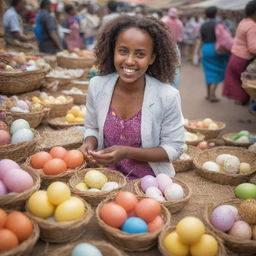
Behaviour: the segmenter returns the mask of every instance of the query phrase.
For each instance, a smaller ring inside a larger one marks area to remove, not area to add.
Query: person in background
[[[120,171],[130,179],[134,179],[149,175],[156,175],[160,173],[165,173],[170,176],[175,176],[175,171],[171,163],[180,156],[184,141],[184,119],[181,111],[180,96],[178,91],[170,85],[174,78],[177,61],[176,43],[172,38],[168,29],[162,22],[151,17],[133,17],[124,15],[111,21],[104,27],[98,35],[95,51],[98,66],[101,75],[91,79],[86,103],[85,138],[81,149],[85,156],[89,165],[100,164]]]
[[[224,77],[226,68],[228,62],[229,54],[225,54],[221,55],[217,54],[215,47],[216,40],[215,31],[215,27],[217,23],[216,18],[217,12],[217,8],[214,6],[209,7],[205,10],[205,14],[208,19],[202,24],[200,32],[201,33],[202,49],[201,48],[202,56],[202,62],[205,78],[206,83],[207,93],[206,99],[210,102],[217,102],[220,100],[216,96],[216,91],[218,84],[224,81]]]
[[[64,7],[67,16],[63,23],[63,27],[70,30],[70,33],[66,34],[65,35],[64,39],[67,46],[67,49],[71,51],[76,48],[81,49],[79,48],[83,48],[82,39],[80,35],[80,25],[77,18],[76,17],[77,12],[74,6],[70,4],[69,4]]]
[[[107,12],[108,12],[102,19],[102,23],[101,25],[103,26],[108,22],[113,19],[114,19],[119,16],[119,12],[118,14],[117,9],[118,5],[116,1],[112,1],[112,0],[107,3]]]
[[[34,37],[35,36],[31,36],[24,34],[23,29],[23,25],[21,16],[26,13],[26,1],[24,0],[12,0],[11,3],[11,7],[5,12],[3,16],[4,34],[4,38],[7,45],[28,48],[32,48],[34,47],[30,44]]]
[[[248,3],[245,8],[245,17],[238,25],[235,37],[234,44],[231,51],[232,53],[230,60],[228,64],[227,71],[225,77],[223,92],[223,95],[229,98],[234,99],[237,104],[245,105],[249,102],[249,97],[241,86],[242,84],[241,77],[241,73],[245,71],[247,66],[251,60],[255,57],[256,53],[256,0],[253,0]]]
[[[51,1],[49,0],[43,0],[40,4],[40,10],[36,17],[35,24],[36,22],[35,29],[35,34],[37,38],[39,44],[39,48],[40,52],[51,54],[54,54],[63,49],[61,42],[58,36],[57,27],[57,23],[55,18],[51,13]]]

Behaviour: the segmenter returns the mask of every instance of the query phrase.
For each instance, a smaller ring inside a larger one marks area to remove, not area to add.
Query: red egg
[[[134,210],[138,202],[137,198],[136,197],[133,193],[126,191],[122,191],[117,194],[115,202],[119,205],[123,207],[127,212],[130,212]]]
[[[82,165],[84,161],[84,156],[82,152],[78,150],[69,150],[64,156],[63,160],[64,160],[67,165],[67,168],[71,168],[73,169]]]
[[[52,157],[48,152],[42,151],[37,153],[33,155],[32,155],[31,159],[31,163],[30,161],[32,167],[38,169],[42,169],[44,165],[47,161],[52,159]]]
[[[18,239],[16,235],[11,231],[7,229],[0,229],[0,253],[3,252],[7,251],[14,248],[18,246]]]
[[[5,144],[10,144],[11,138],[11,137],[8,131],[2,130],[0,130],[0,146],[7,145]]]
[[[0,209],[0,229],[2,229],[5,225],[7,219],[7,215],[5,211],[2,209]]]
[[[158,230],[162,228],[164,224],[164,223],[163,219],[159,216],[157,216],[154,220],[149,223],[148,224],[148,230],[149,232],[153,232]]]
[[[52,148],[49,153],[50,153],[50,155],[54,158],[58,158],[63,159],[65,154],[66,154],[67,150],[63,147],[59,146],[56,146]]]
[[[8,128],[8,127],[6,123],[0,120],[0,130],[6,130],[7,132]]]
[[[47,175],[57,175],[67,170],[67,166],[65,162],[61,159],[55,158],[46,162],[43,167],[43,172]]]

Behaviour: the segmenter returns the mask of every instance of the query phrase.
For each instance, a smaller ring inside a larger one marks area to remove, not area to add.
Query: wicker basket
[[[212,139],[217,137],[222,130],[226,127],[225,123],[218,121],[214,121],[218,126],[220,128],[212,130],[211,130],[204,128],[193,128],[188,125],[185,125],[185,129],[189,131],[189,132],[196,133],[200,133],[204,135],[206,140]],[[189,120],[189,122],[194,122],[203,121],[198,119],[196,120]]]
[[[132,252],[143,251],[147,251],[157,243],[157,239],[159,234],[160,234],[160,230],[150,233],[150,232],[138,234],[129,234],[118,229],[110,226],[105,223],[100,217],[99,211],[102,206],[107,203],[114,201],[114,197],[108,197],[97,206],[96,211],[96,217],[99,225],[102,230],[107,237],[111,242],[113,244],[119,248],[123,250]],[[165,206],[161,205],[161,214],[160,214],[164,221],[164,227],[170,225],[171,216],[169,212]],[[142,199],[146,197],[138,197],[138,199]]]
[[[232,205],[236,207],[240,205],[240,203],[244,200],[238,199],[232,199],[234,200],[227,201],[213,205],[214,204],[210,204],[205,208],[204,215],[204,220],[208,227],[219,237],[223,240],[225,245],[232,250],[240,255],[245,255],[243,254],[250,255],[256,255],[256,241],[254,240],[246,240],[242,241],[231,236],[217,229],[211,224],[210,219],[212,212],[216,207],[224,204],[227,205]]]
[[[201,150],[196,147],[189,145],[187,154],[191,157],[191,159],[185,160],[178,159],[172,162],[173,165],[176,172],[184,172],[190,170],[194,168],[193,161],[193,159]]]
[[[73,104],[73,98],[68,96],[67,97],[68,99],[66,103],[56,104],[49,104],[46,106],[50,108],[49,118],[52,118],[65,116],[68,110],[71,109],[71,108]]]
[[[67,245],[52,252],[49,256],[70,256],[73,248],[77,245],[81,243],[88,243],[95,246],[96,247],[100,250],[103,256],[125,256],[124,252],[122,252],[110,244],[104,241],[97,241],[79,240],[81,241],[77,242]]]
[[[74,87],[75,87],[85,92],[87,92],[89,85],[89,81],[87,80],[72,80],[69,84],[63,85],[59,85],[58,89],[61,90],[69,90],[73,88]]]
[[[169,226],[167,227],[161,231],[160,235],[158,239],[158,248],[161,253],[161,255],[166,256],[176,256],[171,254],[165,249],[164,243],[163,245],[163,241],[165,237],[165,236],[173,231],[175,231],[175,227],[171,226]],[[207,234],[213,235],[212,236],[217,240],[218,244],[218,253],[214,256],[225,256],[227,255],[226,250],[221,239],[215,234],[209,230],[207,228],[205,232]],[[207,256],[206,254],[205,256]]]
[[[47,120],[48,124],[52,127],[57,129],[61,129],[68,128],[75,126],[82,126],[85,124],[83,123],[70,123],[65,120],[65,117],[55,117],[57,118],[52,118]]]
[[[196,168],[196,173],[204,178],[220,184],[235,185],[245,182],[249,180],[251,175],[256,172],[256,153],[251,152],[245,149],[237,147],[216,147],[216,148],[205,150],[201,152],[194,158],[193,162]],[[231,154],[237,156],[241,162],[246,162],[250,164],[252,169],[251,173],[245,174],[233,174],[221,172],[212,172],[202,168],[203,163],[207,161],[215,161],[217,156],[221,154]]]
[[[44,72],[41,70],[35,70],[33,71],[12,72],[0,72],[0,93],[10,95],[22,93],[32,91],[40,88],[42,80],[43,80],[44,76]]]
[[[32,129],[33,133],[34,133],[34,137],[32,141],[19,143],[15,144],[9,144],[1,146],[0,147],[0,153],[1,159],[9,159],[13,160],[17,162],[21,162],[26,159],[29,155],[33,154],[35,150],[40,137],[39,133],[35,130]]]
[[[87,168],[76,173],[70,178],[69,183],[72,193],[73,193],[79,196],[95,207],[108,196],[115,194],[127,184],[127,182],[125,176],[119,172],[106,168]],[[86,173],[91,170],[97,170],[103,173],[108,179],[108,181],[114,181],[118,183],[119,184],[119,188],[111,191],[94,192],[90,192],[82,191],[78,190],[75,186],[79,183],[84,181],[84,177]]]
[[[256,98],[256,85],[253,85],[246,83],[243,82],[242,85],[242,87],[251,98],[255,100]]]
[[[30,164],[31,160],[31,156],[26,159],[26,163],[25,164],[27,168],[31,169],[39,174],[41,179],[41,188],[47,188],[52,182],[59,181],[66,183],[68,183],[69,180],[71,176],[75,174],[77,172],[85,168],[86,166],[86,162],[84,162],[81,166],[74,169],[68,169],[62,173],[61,173],[57,175],[46,175],[44,174],[42,169],[34,169]]]
[[[33,231],[29,238],[21,243],[15,248],[11,250],[5,252],[1,252],[1,256],[26,256],[30,254],[37,241],[39,237],[39,228],[37,224],[34,220],[30,219],[33,224]],[[6,211],[9,213],[12,211]]]
[[[227,133],[228,134],[224,134],[222,137],[225,142],[226,145],[231,146],[244,147],[248,148],[249,146],[253,144],[253,142],[243,143],[237,142],[229,138],[232,136],[236,134],[237,133]],[[252,134],[255,136],[256,136],[256,134]]]
[[[201,142],[204,140],[205,140],[205,135],[204,135],[200,133],[195,134],[198,136],[198,139],[193,141],[185,141],[185,143],[189,145],[196,146]]]
[[[39,226],[40,230],[40,239],[41,239],[47,242],[56,243],[63,243],[72,241],[78,239],[86,230],[86,226],[89,222],[93,215],[93,212],[90,205],[82,199],[80,198],[83,202],[85,206],[86,210],[85,215],[79,219],[78,220],[63,222],[51,222],[47,220],[37,217],[29,213],[29,212],[26,205],[26,209],[30,218],[34,220]]]
[[[75,58],[69,57],[57,56],[57,63],[59,67],[71,69],[80,69],[89,68],[93,66],[96,60],[95,58],[81,58],[83,57]]]
[[[63,94],[73,98],[73,100],[74,104],[81,105],[85,105],[86,103],[86,97],[88,95],[84,92],[81,94],[77,94],[65,92],[63,92]]]
[[[0,195],[0,208],[10,209],[23,210],[25,205],[26,200],[30,197],[31,193],[32,194],[40,188],[40,177],[38,173],[36,172],[35,172],[26,166],[25,165],[21,165],[21,168],[30,174],[33,179],[34,185],[29,189],[28,189],[21,193],[18,193],[12,192],[5,195]]]
[[[183,190],[185,195],[183,199],[172,202],[168,201],[162,202],[160,203],[165,206],[171,213],[175,213],[181,211],[189,201],[190,199],[192,194],[192,190],[191,189],[187,184],[176,178],[172,177],[173,182],[178,184],[182,186]],[[142,190],[140,184],[141,180],[139,179],[135,181],[134,186],[136,194],[140,196],[145,196],[145,194]]]

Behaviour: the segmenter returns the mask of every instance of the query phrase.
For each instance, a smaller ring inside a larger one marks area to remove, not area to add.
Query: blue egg
[[[71,256],[103,256],[103,255],[100,250],[96,247],[88,243],[82,243],[80,244],[79,244],[73,248]]]
[[[144,233],[148,231],[147,223],[143,220],[141,218],[135,217],[131,217],[127,219],[122,226],[122,231],[132,234],[140,233]]]

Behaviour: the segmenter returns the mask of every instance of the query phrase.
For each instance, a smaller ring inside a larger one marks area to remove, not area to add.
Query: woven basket
[[[69,57],[57,56],[57,63],[59,67],[71,69],[80,69],[89,68],[93,66],[96,60],[95,58],[81,58],[83,57],[75,58]]]
[[[32,130],[34,134],[34,138],[33,140],[29,142],[25,142],[14,144],[9,144],[1,146],[0,147],[0,153],[1,159],[9,159],[13,160],[17,162],[21,162],[26,159],[29,155],[33,154],[35,150],[40,137],[39,133],[35,130],[32,129]]]
[[[246,92],[252,99],[256,99],[256,85],[254,85],[247,83],[243,81],[242,86],[242,87]]]
[[[38,173],[36,172],[35,172],[26,166],[25,165],[21,165],[21,168],[30,174],[33,179],[34,185],[29,189],[28,189],[21,193],[18,193],[12,192],[5,195],[0,195],[0,208],[10,209],[23,210],[25,205],[26,200],[30,197],[31,193],[32,194],[40,188],[40,177]]]
[[[85,206],[86,210],[85,215],[79,219],[78,220],[63,222],[51,222],[47,220],[37,217],[29,213],[27,206],[26,205],[26,210],[28,213],[29,217],[35,221],[39,226],[40,230],[40,239],[41,239],[47,242],[56,243],[63,243],[72,241],[78,239],[86,230],[86,226],[89,222],[93,216],[93,212],[90,205],[82,199],[78,197],[78,198],[82,200]]]
[[[185,143],[189,145],[196,146],[201,142],[204,140],[205,140],[205,135],[204,135],[200,133],[195,134],[198,136],[198,139],[193,141],[185,141]]]
[[[49,104],[46,106],[50,108],[49,118],[61,117],[66,115],[67,111],[72,107],[73,103],[73,98],[68,96],[67,95],[68,101],[66,103],[56,104]]]
[[[218,121],[213,121],[218,125],[219,129],[210,130],[205,128],[193,128],[188,125],[185,125],[185,129],[189,131],[190,132],[196,133],[200,133],[204,135],[206,140],[216,138],[222,130],[226,127],[225,123]],[[198,119],[196,120],[190,120],[190,122],[194,122],[203,121]]]
[[[256,85],[256,77],[255,72],[246,72],[246,71],[242,73],[241,76],[241,80],[246,83],[246,82],[252,85]]]
[[[175,231],[175,227],[173,226],[169,226],[167,227],[161,231],[161,232],[158,239],[158,248],[161,253],[161,255],[166,256],[176,256],[174,255],[173,255],[167,251],[163,243],[163,241],[166,235],[173,231]],[[218,253],[214,256],[225,256],[227,255],[226,250],[221,239],[215,234],[209,230],[207,228],[205,232],[207,234],[213,235],[212,236],[217,240],[218,244]],[[205,256],[207,256],[206,254]]]
[[[44,76],[44,72],[41,70],[35,70],[33,71],[12,72],[0,72],[0,93],[10,95],[22,93],[32,91],[40,88],[42,80],[43,80]]]
[[[11,250],[5,252],[1,252],[0,256],[26,256],[30,254],[37,241],[39,237],[39,228],[37,224],[34,220],[30,219],[33,224],[33,231],[29,238],[21,243],[15,248]],[[6,211],[9,213],[12,211]]]
[[[189,145],[187,154],[192,158],[188,160],[184,160],[178,159],[172,162],[173,165],[176,172],[184,172],[190,170],[194,168],[193,161],[193,159],[201,150],[196,147]]]
[[[52,118],[47,120],[48,124],[54,128],[59,129],[67,128],[75,126],[82,126],[85,124],[83,123],[70,123],[65,120],[65,117],[55,117],[57,118]]]
[[[183,199],[172,202],[169,201],[161,202],[161,205],[164,205],[171,213],[175,213],[181,211],[189,201],[191,197],[192,193],[192,191],[190,187],[187,184],[176,178],[172,177],[173,182],[178,184],[182,186],[183,190],[185,195]],[[144,192],[142,190],[140,184],[141,180],[139,179],[134,182],[134,186],[136,194],[140,196],[146,196]]]
[[[245,182],[249,180],[251,175],[256,172],[256,153],[251,152],[245,149],[237,147],[218,147],[202,151],[194,158],[193,162],[196,168],[196,173],[204,178],[220,184],[235,185]],[[237,156],[240,160],[240,162],[246,162],[250,164],[252,169],[251,173],[245,174],[233,174],[221,172],[212,172],[202,168],[203,163],[207,161],[215,161],[217,156],[221,154],[231,154]]]
[[[108,197],[97,206],[96,211],[96,217],[99,225],[102,230],[107,237],[111,242],[113,244],[119,248],[123,250],[132,252],[143,251],[147,251],[157,243],[157,239],[160,233],[160,230],[150,233],[150,232],[138,234],[129,234],[118,229],[110,226],[105,223],[100,217],[99,211],[102,206],[107,203],[114,201],[114,197]],[[164,221],[164,225],[163,228],[170,224],[171,216],[168,210],[165,206],[161,205],[161,214],[160,214]],[[138,196],[138,199],[142,199],[146,197],[143,197]]]
[[[88,168],[77,172],[70,178],[69,183],[72,193],[73,193],[79,196],[95,207],[108,196],[116,194],[119,190],[123,188],[127,183],[125,176],[119,172],[106,168]],[[86,173],[91,170],[97,170],[104,174],[108,179],[108,181],[114,181],[118,183],[119,185],[118,189],[117,189],[110,191],[94,192],[90,192],[82,191],[78,190],[75,186],[79,183],[84,181],[84,177]]]
[[[231,146],[244,147],[248,148],[249,146],[253,144],[253,142],[243,143],[237,142],[229,138],[232,136],[236,134],[237,133],[227,133],[228,134],[224,134],[222,137],[225,142],[226,145]],[[256,134],[252,134],[255,136],[256,136]]]
[[[124,252],[122,252],[110,244],[104,241],[97,241],[79,240],[81,241],[77,242],[67,245],[52,252],[49,256],[70,256],[73,248],[77,245],[81,243],[88,243],[93,245],[98,248],[101,252],[103,256],[125,256]]]
[[[85,105],[86,103],[86,98],[87,94],[85,92],[82,94],[78,94],[63,92],[63,94],[69,96],[73,98],[73,100],[74,104],[81,105]]]
[[[245,255],[243,254],[250,255],[256,255],[256,241],[254,240],[248,240],[242,241],[231,236],[217,229],[211,224],[210,219],[212,212],[216,207],[224,204],[227,205],[232,205],[236,207],[240,205],[240,203],[244,200],[238,199],[232,199],[234,200],[227,201],[213,205],[214,204],[210,204],[205,208],[204,215],[204,220],[208,227],[219,237],[223,240],[225,245],[232,250],[240,255]]]
[[[68,169],[62,173],[61,173],[57,175],[46,175],[44,174],[42,169],[37,169],[33,168],[30,164],[31,158],[31,156],[27,158],[26,161],[25,166],[26,164],[27,168],[31,169],[39,174],[41,179],[41,188],[47,188],[52,182],[59,181],[66,183],[68,183],[69,180],[71,176],[75,174],[77,172],[85,168],[86,166],[86,162],[84,162],[81,166],[74,169]]]
[[[80,80],[72,80],[69,84],[63,85],[59,85],[58,89],[61,90],[69,90],[73,88],[74,87],[75,87],[85,92],[87,92],[89,85],[89,81],[87,80],[88,81]]]

